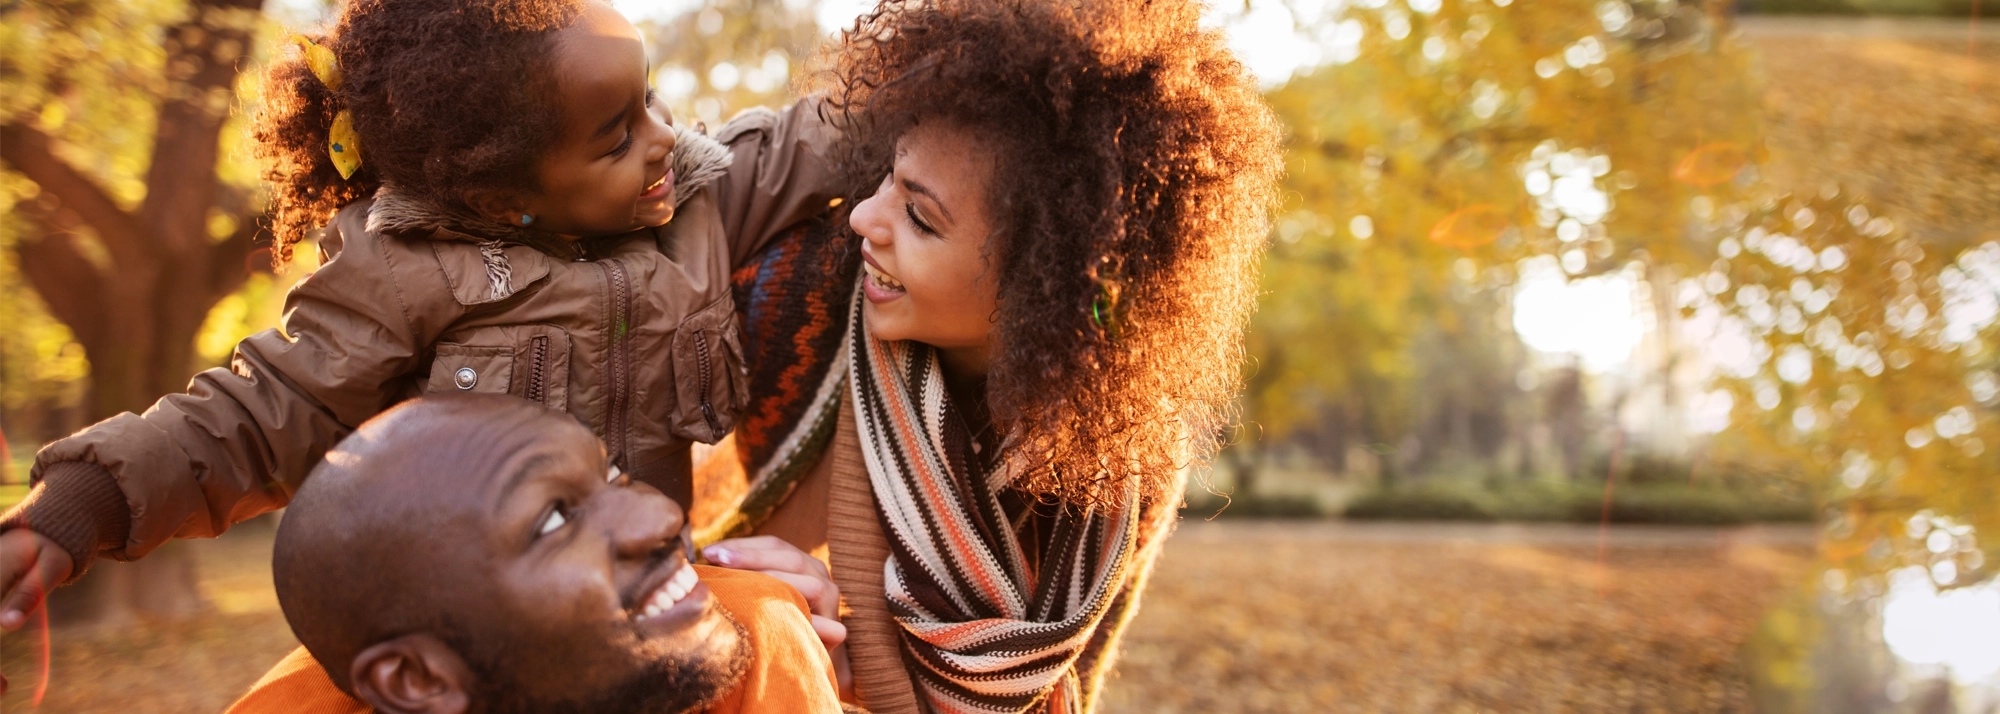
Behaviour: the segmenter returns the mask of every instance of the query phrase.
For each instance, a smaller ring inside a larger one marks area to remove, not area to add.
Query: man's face
[[[738,626],[716,605],[685,559],[680,540],[684,519],[680,507],[650,486],[607,477],[608,468],[600,444],[581,428],[549,431],[504,458],[497,478],[484,479],[467,512],[451,521],[470,530],[466,551],[454,554],[473,564],[471,582],[440,584],[458,592],[445,600],[457,604],[447,616],[473,642],[453,643],[480,677],[478,699],[492,711],[680,711],[712,699],[727,687],[748,650]]]

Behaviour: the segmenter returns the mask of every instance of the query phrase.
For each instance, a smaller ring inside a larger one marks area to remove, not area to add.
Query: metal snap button
[[[455,371],[454,377],[455,383],[458,388],[462,390],[471,390],[476,386],[478,376],[475,370],[469,367],[462,367]]]

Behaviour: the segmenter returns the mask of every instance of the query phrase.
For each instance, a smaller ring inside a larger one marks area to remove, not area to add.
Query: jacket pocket
[[[732,300],[726,295],[682,321],[673,338],[672,357],[677,399],[670,424],[677,436],[705,443],[716,443],[733,428],[748,398],[744,360]]]
[[[567,333],[557,327],[536,325],[479,328],[437,345],[425,389],[426,393],[474,392],[513,394],[561,411],[567,408],[568,361],[570,346]]]
[[[514,365],[508,392],[558,411],[567,412],[570,343],[568,333],[559,327],[537,325],[517,328],[523,335],[516,341]]]

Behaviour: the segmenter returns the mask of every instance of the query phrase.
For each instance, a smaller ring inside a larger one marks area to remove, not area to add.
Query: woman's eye
[[[914,204],[906,204],[905,208],[905,212],[909,220],[917,230],[925,234],[936,235],[936,231],[930,226],[920,219],[914,208]]]
[[[559,504],[547,514],[538,529],[537,536],[546,535],[558,529],[568,522],[564,512],[566,509]]]
[[[646,93],[644,102],[646,106],[652,106],[655,102],[656,96],[656,92],[649,88]]]

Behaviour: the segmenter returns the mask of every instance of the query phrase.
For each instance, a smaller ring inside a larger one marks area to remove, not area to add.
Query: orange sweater
[[[755,654],[751,666],[737,686],[708,711],[712,714],[774,712],[811,714],[840,712],[835,677],[829,656],[810,626],[807,604],[793,587],[759,573],[696,565],[701,580],[708,585],[717,602],[748,631]],[[369,714],[370,707],[340,691],[303,646],[283,659],[227,710],[226,714]]]

